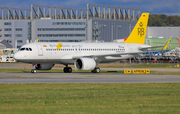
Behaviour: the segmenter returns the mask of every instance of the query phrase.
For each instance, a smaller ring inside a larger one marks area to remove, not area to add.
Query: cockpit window
[[[20,51],[32,51],[32,48],[27,48],[29,47],[25,48],[21,48]]]
[[[20,51],[24,51],[25,49],[26,48],[21,48]]]

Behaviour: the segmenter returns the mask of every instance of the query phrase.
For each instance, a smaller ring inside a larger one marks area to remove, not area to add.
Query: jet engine
[[[56,64],[38,64],[34,65],[35,69],[38,70],[48,70],[52,69],[52,67]]]
[[[94,69],[96,66],[97,65],[94,59],[92,58],[80,58],[76,59],[74,63],[76,70],[94,70]]]

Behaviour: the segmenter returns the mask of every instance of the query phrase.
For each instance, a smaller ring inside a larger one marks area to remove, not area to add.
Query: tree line
[[[180,16],[174,15],[176,16],[170,16],[163,14],[157,15],[159,14],[153,14],[149,16],[149,19],[148,26],[180,26]]]

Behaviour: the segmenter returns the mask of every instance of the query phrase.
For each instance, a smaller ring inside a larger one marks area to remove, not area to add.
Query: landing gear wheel
[[[63,70],[65,74],[67,71],[67,67],[63,67],[65,68]]]
[[[36,73],[36,71],[37,70],[33,69],[32,68],[31,73]]]
[[[94,73],[95,73],[93,69],[91,72]]]
[[[67,70],[68,73],[71,73],[72,72],[72,68],[70,67],[68,67]]]
[[[100,73],[100,68],[96,67],[95,69],[90,72],[94,73]]]
[[[70,67],[64,67],[63,71],[65,72],[63,73],[71,73],[72,72],[72,68]]]
[[[100,73],[100,68],[97,67],[95,70],[96,70],[96,73]]]

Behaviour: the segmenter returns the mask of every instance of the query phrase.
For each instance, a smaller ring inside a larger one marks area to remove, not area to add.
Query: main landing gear
[[[72,72],[72,68],[67,66],[66,64],[66,68],[65,66],[63,70],[64,72],[65,73],[71,73]]]
[[[100,73],[100,68],[96,67],[97,68],[93,68],[95,69],[90,72],[94,73]]]

